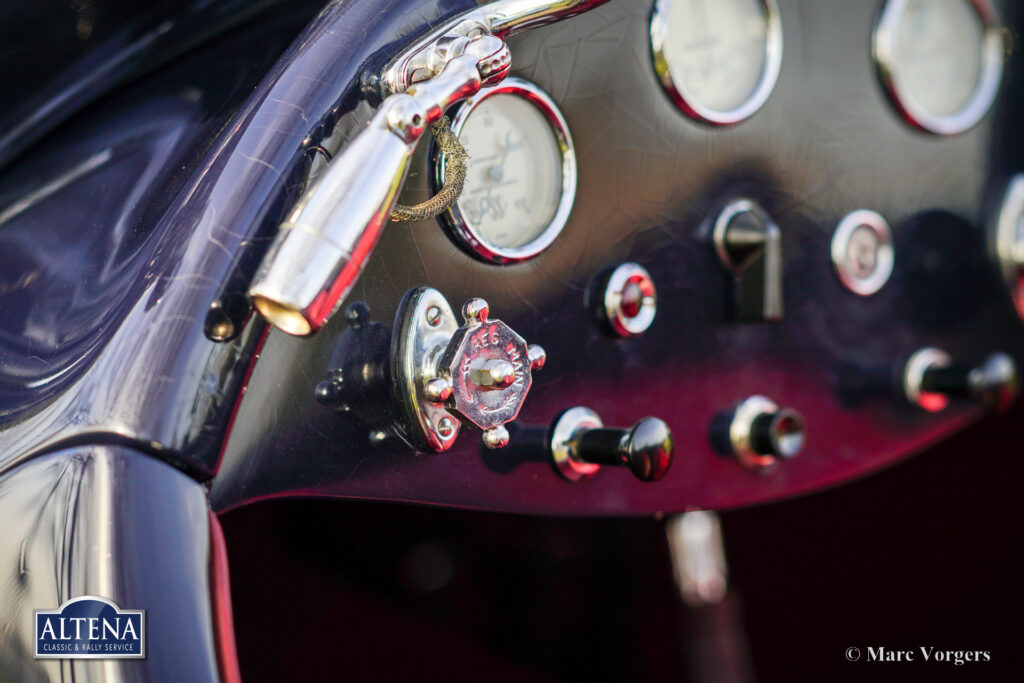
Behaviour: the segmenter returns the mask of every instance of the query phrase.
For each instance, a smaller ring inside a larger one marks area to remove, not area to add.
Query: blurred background
[[[867,479],[800,499],[721,514],[731,575],[731,594],[721,606],[696,610],[684,607],[674,584],[663,519],[584,520],[526,517],[355,502],[296,500],[255,504],[223,515],[231,567],[238,649],[244,680],[377,679],[476,681],[709,680],[709,665],[721,675],[741,674],[746,663],[759,681],[826,680],[1024,680],[1022,633],[1024,554],[1021,542],[1024,406],[1008,415],[987,419],[942,445]],[[991,662],[967,665],[850,663],[843,653],[850,646],[989,650]],[[712,660],[723,647],[737,655],[727,673]]]

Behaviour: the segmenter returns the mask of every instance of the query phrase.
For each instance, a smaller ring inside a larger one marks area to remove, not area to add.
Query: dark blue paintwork
[[[4,588],[0,608],[0,681],[89,681],[110,680],[206,683],[220,680],[212,591],[219,589],[211,580],[211,523],[204,487],[167,464],[125,448],[92,446],[59,451],[36,459],[0,478],[0,517],[4,520],[3,541],[0,545],[0,579]],[[123,609],[141,609],[146,611],[146,659],[116,661],[33,659],[33,609],[57,609],[65,600],[92,594],[112,601]]]
[[[4,429],[0,468],[63,443],[126,441],[166,458],[202,478],[215,471],[225,430],[261,326],[252,323],[234,340],[224,344],[206,338],[209,312],[230,311],[237,329],[245,319],[244,292],[269,238],[301,188],[310,160],[304,148],[318,143],[339,112],[354,105],[362,61],[402,35],[425,27],[429,20],[466,8],[465,3],[390,1],[330,4],[274,65],[276,57],[306,17],[294,8],[240,31],[79,116],[0,179],[0,251],[4,265],[0,281],[0,424]]]

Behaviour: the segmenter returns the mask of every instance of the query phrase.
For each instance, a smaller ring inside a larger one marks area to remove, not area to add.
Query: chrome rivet
[[[847,215],[838,224],[831,243],[831,255],[834,267],[843,285],[852,292],[861,296],[869,296],[879,291],[891,277],[894,265],[894,253],[891,230],[884,218],[874,211],[858,210]]]
[[[652,325],[657,309],[657,294],[652,278],[646,269],[635,263],[629,262],[620,265],[610,275],[605,286],[602,299],[604,315],[613,332],[624,339],[641,335]]]
[[[455,425],[453,420],[449,417],[444,417],[437,423],[437,431],[439,435],[446,438],[452,434]]]

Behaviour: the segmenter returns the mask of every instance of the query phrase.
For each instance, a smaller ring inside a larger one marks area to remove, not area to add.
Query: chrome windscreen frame
[[[989,111],[997,96],[1001,81],[1006,44],[1005,34],[990,0],[965,0],[977,13],[984,28],[981,61],[981,73],[975,90],[969,101],[958,111],[949,115],[935,115],[918,105],[902,86],[895,61],[898,27],[909,0],[887,0],[881,10],[872,37],[872,55],[881,83],[893,105],[908,124],[920,130],[942,136],[953,136],[973,128]]]
[[[664,47],[670,38],[669,18],[674,0],[656,0],[650,24],[650,36],[654,70],[661,85],[677,108],[691,118],[703,123],[719,126],[734,125],[749,118],[762,108],[773,91],[781,69],[783,49],[783,32],[780,14],[776,0],[760,0],[764,13],[766,25],[766,40],[763,69],[757,86],[741,104],[729,110],[717,110],[700,104],[694,96],[688,92],[682,81],[673,75]]]
[[[452,121],[452,131],[458,136],[472,112],[482,102],[495,95],[514,95],[525,99],[540,111],[548,122],[559,148],[561,159],[561,193],[555,213],[548,225],[535,239],[519,247],[504,247],[487,240],[461,210],[457,201],[443,216],[443,221],[455,240],[471,254],[485,261],[498,264],[510,264],[532,259],[549,247],[564,229],[573,208],[577,185],[577,164],[574,146],[567,122],[551,97],[534,84],[521,78],[507,77],[500,85],[482,90],[474,96],[467,99],[458,109]],[[443,155],[437,154],[434,165],[433,187],[435,191],[443,185],[446,165]]]

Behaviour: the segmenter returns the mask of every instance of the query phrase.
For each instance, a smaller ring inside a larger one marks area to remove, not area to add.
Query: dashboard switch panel
[[[719,214],[714,225],[713,240],[720,259],[736,275],[735,316],[741,322],[776,321],[783,317],[782,262],[781,231],[765,210],[752,200],[740,199],[730,202]]]

